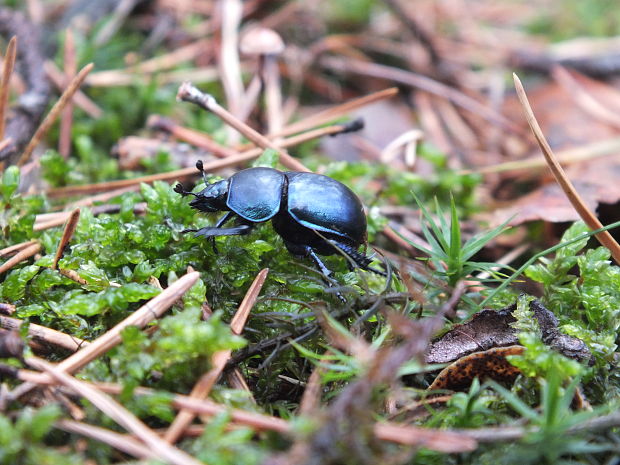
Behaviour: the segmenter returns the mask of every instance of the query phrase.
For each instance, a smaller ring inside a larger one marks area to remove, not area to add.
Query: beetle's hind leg
[[[327,286],[332,287],[334,284],[331,279],[333,273],[323,262],[311,246],[305,246],[304,248],[306,255],[310,257],[320,271],[323,276],[323,280]],[[346,303],[346,299],[338,292],[336,292],[336,296],[344,303]]]
[[[336,241],[332,241],[332,245],[338,249],[350,258],[354,262],[356,266],[364,270],[372,272],[381,276],[386,277],[387,273],[383,271],[370,266],[372,259],[364,254],[360,253],[353,247],[347,244],[340,242]]]

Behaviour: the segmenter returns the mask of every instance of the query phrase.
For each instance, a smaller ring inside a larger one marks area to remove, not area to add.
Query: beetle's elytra
[[[206,187],[197,194],[185,190],[181,184],[177,184],[174,190],[184,196],[192,194],[195,198],[189,203],[193,208],[205,212],[228,211],[214,226],[184,232],[194,232],[196,236],[210,237],[248,234],[255,224],[271,220],[275,230],[282,238],[288,250],[296,256],[310,257],[325,276],[332,274],[317,255],[345,254],[360,268],[383,274],[369,266],[371,260],[357,250],[366,242],[367,221],[361,201],[348,187],[332,178],[318,174],[301,172],[284,172],[265,167],[249,168],[236,173],[228,179],[209,184],[204,173],[202,162],[195,164],[205,179]],[[228,228],[222,227],[229,221],[236,218],[236,225]]]

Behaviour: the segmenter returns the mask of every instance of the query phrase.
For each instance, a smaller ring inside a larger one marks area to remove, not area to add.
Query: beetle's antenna
[[[210,185],[205,172],[202,160],[198,160],[196,163],[196,167],[198,170],[202,175],[203,180],[205,184],[206,185]]]
[[[196,196],[198,195],[194,193],[189,191],[184,190],[183,186],[181,183],[177,183],[175,187],[172,189],[183,196],[191,195]]]

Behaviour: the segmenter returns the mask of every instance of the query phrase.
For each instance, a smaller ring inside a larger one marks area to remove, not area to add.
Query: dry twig
[[[57,118],[79,88],[88,74],[92,69],[94,65],[92,63],[85,66],[71,82],[65,91],[49,112],[34,134],[18,160],[17,165],[22,166],[29,160],[35,148],[48,131]]]
[[[232,320],[230,324],[231,330],[234,334],[240,335],[246,322],[267,277],[269,269],[263,269],[256,277],[247,292]],[[227,364],[232,352],[231,350],[223,350],[214,354],[212,358],[212,368],[198,380],[191,392],[190,397],[200,399],[206,398]],[[194,418],[194,414],[186,410],[181,410],[165,434],[165,440],[171,443],[176,442],[186,428]]]
[[[547,163],[556,180],[581,218],[588,226],[592,230],[601,229],[603,225],[583,201],[566,175],[563,169],[557,160],[542,131],[534,115],[521,82],[517,75],[513,74],[516,90],[528,123],[539,145]],[[616,263],[620,264],[620,246],[607,230],[594,235],[603,246],[609,249]]]
[[[9,42],[4,59],[2,70],[2,74],[0,82],[0,141],[4,139],[5,126],[6,122],[6,114],[8,102],[10,80],[16,60],[17,37],[13,36]]]

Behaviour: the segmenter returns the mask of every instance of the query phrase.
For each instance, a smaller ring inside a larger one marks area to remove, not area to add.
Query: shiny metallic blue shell
[[[233,175],[229,180],[228,195],[226,203],[229,208],[244,219],[254,222],[263,222],[269,220],[279,212],[286,182],[286,178],[282,172],[269,168],[258,167],[240,171]]]
[[[337,235],[357,245],[364,243],[366,239],[367,222],[361,201],[350,189],[341,183],[329,177],[312,173],[294,172],[285,172],[284,174],[288,180],[287,200],[286,207],[289,214],[301,225],[313,230]]]

